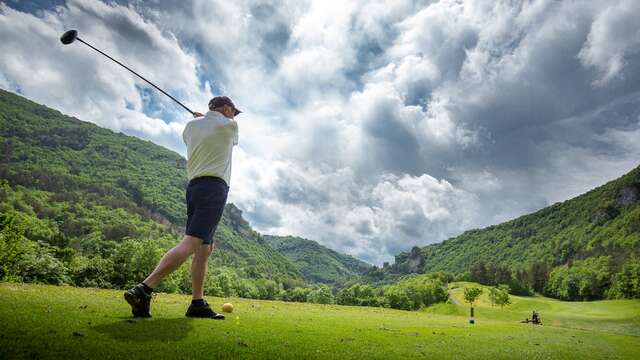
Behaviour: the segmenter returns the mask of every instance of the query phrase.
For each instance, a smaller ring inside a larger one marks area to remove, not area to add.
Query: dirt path
[[[455,305],[459,306],[463,306],[463,304],[457,300],[453,295],[452,297],[451,290],[453,289],[449,289],[448,292],[448,296],[449,298]]]

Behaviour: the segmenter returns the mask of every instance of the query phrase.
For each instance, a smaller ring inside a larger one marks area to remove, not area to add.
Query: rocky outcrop
[[[242,217],[242,211],[232,203],[227,203],[225,208],[222,221],[234,230],[244,236],[248,236],[253,237],[258,235],[255,233],[248,222]]]
[[[624,187],[618,191],[615,202],[617,207],[623,207],[632,203],[640,201],[640,184],[637,183],[632,185]]]
[[[394,271],[400,273],[404,274],[415,273],[421,273],[423,268],[424,262],[424,258],[422,255],[421,250],[418,246],[414,246],[409,253],[403,252],[395,257],[395,264],[392,266]]]

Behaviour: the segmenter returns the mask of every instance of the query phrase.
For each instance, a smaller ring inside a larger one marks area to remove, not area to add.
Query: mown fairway
[[[153,319],[131,320],[128,306],[122,299],[122,291],[5,283],[0,283],[0,359],[29,358],[165,358],[169,359],[206,358],[259,358],[302,359],[315,358],[374,359],[406,358],[505,359],[521,358],[594,359],[636,358],[640,348],[640,301],[604,301],[588,303],[567,303],[539,297],[527,298],[513,298],[514,305],[504,309],[494,308],[482,301],[477,310],[477,325],[468,325],[466,316],[468,309],[451,304],[441,304],[421,312],[412,312],[373,308],[307,304],[241,299],[207,298],[218,310],[222,301],[233,301],[237,310],[224,321],[186,319],[183,314],[189,301],[189,296],[160,294],[152,302]],[[544,326],[521,324],[517,321],[530,315],[532,308],[540,310]],[[461,287],[451,291],[461,301]]]

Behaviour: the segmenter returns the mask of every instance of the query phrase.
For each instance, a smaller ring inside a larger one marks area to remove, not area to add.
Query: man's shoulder
[[[185,126],[185,129],[201,123],[204,121],[205,117],[199,117],[201,118],[192,119],[187,122]]]

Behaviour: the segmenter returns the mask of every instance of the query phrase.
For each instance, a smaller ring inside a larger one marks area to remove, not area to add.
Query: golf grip
[[[188,111],[193,115],[195,113],[172,96],[148,80],[125,65],[121,63],[107,54],[98,49],[86,42],[81,39],[82,38],[77,37],[76,39],[86,45],[105,56],[123,67],[143,80],[174,101]]]

